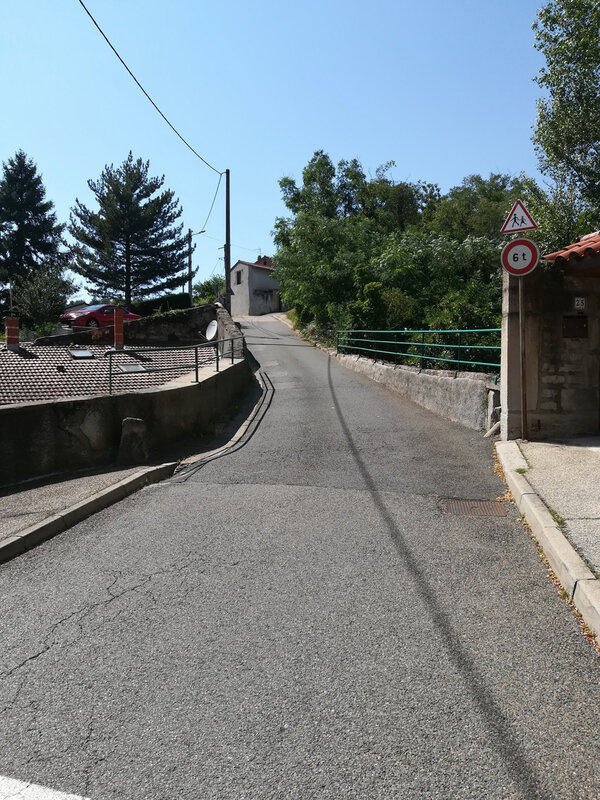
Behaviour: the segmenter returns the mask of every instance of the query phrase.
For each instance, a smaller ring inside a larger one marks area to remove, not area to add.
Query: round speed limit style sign
[[[537,265],[539,258],[539,252],[535,243],[527,239],[518,239],[508,243],[502,250],[501,259],[502,265],[506,271],[515,276],[523,276],[533,271]]]

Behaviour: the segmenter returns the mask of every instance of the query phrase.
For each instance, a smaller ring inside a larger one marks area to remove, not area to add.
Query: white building
[[[271,258],[267,256],[260,256],[255,263],[239,260],[231,269],[231,288],[233,292],[231,299],[231,316],[244,315],[259,315],[282,310],[279,292],[279,282],[273,275],[274,270]]]

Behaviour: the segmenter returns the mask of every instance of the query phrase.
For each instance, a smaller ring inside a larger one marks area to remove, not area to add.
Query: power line
[[[232,243],[230,247],[243,250],[250,252],[258,252],[262,251],[262,247],[254,248],[249,248],[237,245]],[[223,240],[219,238],[211,236],[206,233],[205,238],[210,239],[218,242]]]
[[[79,2],[95,26],[126,70],[155,109],[169,126],[173,131],[188,148],[199,159],[207,166],[221,177],[224,173],[219,171],[198,153],[186,140],[178,131],[158,107],[119,54],[85,5],[82,0],[79,0]]]
[[[219,189],[222,178],[223,173],[219,173],[219,178],[213,199],[206,219],[204,223],[201,228],[201,230],[205,230],[208,222],[212,213]]]
[[[209,276],[209,279],[213,276],[220,262],[224,260],[222,257],[219,257],[216,262],[214,267]]]

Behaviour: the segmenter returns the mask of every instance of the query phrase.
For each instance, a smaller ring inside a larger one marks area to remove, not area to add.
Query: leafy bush
[[[132,301],[131,310],[143,316],[149,316],[156,313],[162,313],[173,310],[180,309],[186,309],[190,307],[189,296],[187,293],[173,293],[159,296],[155,298],[144,300],[139,299]]]

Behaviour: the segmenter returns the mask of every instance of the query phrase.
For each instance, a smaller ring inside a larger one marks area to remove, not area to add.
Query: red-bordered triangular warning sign
[[[522,202],[518,199],[515,203],[510,213],[501,230],[501,234],[508,234],[521,231],[537,229],[537,225],[527,210]]]

